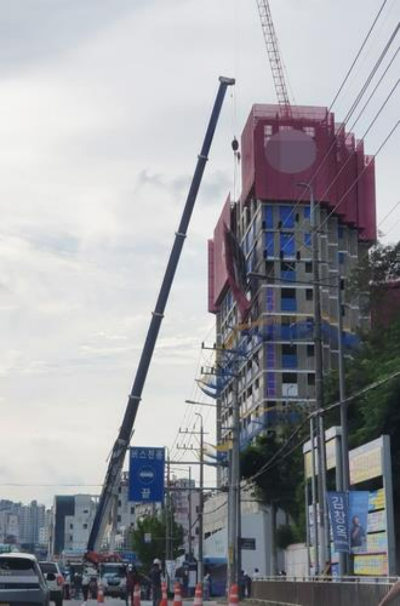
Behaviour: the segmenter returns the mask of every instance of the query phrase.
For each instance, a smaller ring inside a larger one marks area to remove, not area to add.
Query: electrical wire
[[[354,59],[350,67],[331,104],[329,108],[329,112],[332,110],[335,104],[343,90],[361,55],[375,27],[386,5],[388,0],[384,0],[370,28],[365,37],[363,42]]]
[[[380,227],[389,217],[400,204],[400,200],[393,205],[393,206],[380,222],[378,223],[378,227]]]
[[[400,30],[400,24],[398,24],[392,34],[367,78],[360,90],[337,132],[336,132],[330,147],[312,175],[308,182],[309,186],[313,183],[335,147],[341,135],[344,134],[347,123],[354,113],[361,101],[384,59]],[[306,189],[306,187],[303,192],[299,197],[291,211],[285,219],[282,226],[284,228],[288,220],[303,201]],[[360,119],[362,115],[379,86],[374,91],[361,111],[358,116],[356,122]],[[319,205],[317,202],[315,211]],[[304,219],[300,227],[305,223]],[[383,78],[381,78],[380,83],[382,82]]]
[[[305,425],[312,418],[321,414],[325,414],[345,404],[349,404],[355,400],[363,397],[364,395],[386,383],[396,378],[400,377],[400,371],[397,371],[387,376],[372,383],[362,389],[340,401],[337,401],[323,408],[316,409],[304,418],[303,420],[291,434],[277,452],[262,466],[260,470],[247,479],[245,485],[244,489],[248,491],[251,487],[248,485],[281,461],[280,455],[284,452]]]

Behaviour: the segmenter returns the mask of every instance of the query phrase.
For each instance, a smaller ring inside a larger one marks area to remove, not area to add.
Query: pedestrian
[[[211,577],[210,573],[207,573],[204,578],[204,600],[210,600],[211,596]]]
[[[77,572],[74,573],[73,579],[74,595],[74,599],[79,599],[80,597],[82,586],[82,577],[78,570]]]
[[[252,580],[250,576],[246,571],[244,574],[245,595],[246,598],[251,598],[252,588]]]
[[[131,605],[134,606],[134,593],[135,587],[138,583],[140,586],[140,578],[137,569],[133,564],[129,564],[127,570],[127,592],[129,597],[131,601]]]
[[[400,581],[398,580],[393,586],[389,592],[383,599],[379,604],[379,606],[385,606],[392,603],[394,599],[395,599],[400,596]]]
[[[153,606],[159,606],[162,597],[161,592],[161,561],[156,558],[153,563],[153,565],[150,571],[150,578],[152,590],[152,598]]]
[[[88,573],[89,572],[85,570],[83,573],[82,580],[82,590],[84,605],[86,605],[88,598],[89,593],[90,577]]]
[[[243,570],[240,571],[239,580],[239,600],[244,599],[245,595],[245,574]]]

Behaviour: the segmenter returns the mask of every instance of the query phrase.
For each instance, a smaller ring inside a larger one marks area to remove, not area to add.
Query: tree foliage
[[[139,520],[135,528],[132,532],[132,548],[137,554],[139,560],[145,570],[149,570],[154,559],[157,558],[164,561],[166,558],[166,526],[165,515],[161,516],[149,516]],[[184,537],[183,528],[174,521],[172,522],[171,538],[173,547],[173,557],[174,559],[180,555]],[[151,541],[148,543],[145,542],[145,534],[151,535]]]
[[[279,464],[272,466],[269,470],[255,478],[255,488],[263,502],[269,505],[273,504],[295,518],[299,516],[300,511],[299,502],[294,496],[296,489],[303,482],[303,469],[302,454],[297,450],[292,456],[279,460]],[[275,433],[271,435],[264,435],[257,438],[254,444],[249,446],[241,455],[241,472],[244,479],[250,478],[275,456],[285,438],[284,434],[279,438]]]
[[[385,245],[378,243],[370,249],[368,253],[364,255],[350,277],[348,288],[350,297],[357,297],[361,294],[366,295],[362,298],[368,308],[379,304],[381,298],[385,292],[384,286],[393,281],[400,279],[400,241],[396,244]]]
[[[348,409],[350,448],[354,448],[385,434],[390,436],[393,477],[396,542],[400,549],[400,378],[394,378],[369,391],[349,404]],[[381,326],[377,327],[364,336],[359,348],[351,359],[346,359],[346,391],[348,395],[354,394],[372,384],[400,370],[400,309],[399,316],[386,328]],[[304,474],[301,448],[297,448],[289,457],[279,459],[279,464],[274,466],[255,480],[258,496],[267,504],[274,503],[289,514],[296,523],[295,532],[304,526]],[[275,454],[286,438],[283,434],[280,438],[261,437],[246,450],[242,458],[242,477],[249,478],[259,471]],[[338,377],[335,371],[325,381],[325,404],[330,404],[339,400]],[[340,424],[339,408],[325,417],[326,427]]]

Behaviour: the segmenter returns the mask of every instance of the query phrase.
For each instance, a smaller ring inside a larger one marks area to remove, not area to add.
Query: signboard
[[[350,484],[358,484],[363,482],[380,476],[383,474],[382,463],[383,439],[381,437],[350,451],[349,455],[350,477]]]
[[[327,471],[336,467],[336,438],[326,441],[325,445],[326,453],[326,465]],[[312,477],[312,468],[311,449],[305,453],[305,461],[306,475],[308,479]],[[317,461],[316,452],[316,448],[314,448],[315,464],[315,472],[318,476]]]
[[[135,563],[137,560],[137,554],[134,552],[125,552],[121,554],[122,556],[122,560],[125,562],[131,563]]]
[[[373,532],[377,532],[386,530],[386,516],[384,511],[374,511],[368,514],[368,532],[372,533]]]
[[[242,536],[241,541],[241,549],[244,550],[256,550],[256,539],[254,538],[243,538]]]
[[[348,552],[349,548],[349,515],[348,494],[345,492],[328,492],[327,496],[333,537],[334,549],[338,552]]]
[[[144,533],[144,543],[146,544],[150,544],[152,541],[152,537],[151,533]]]
[[[385,498],[385,491],[382,487],[381,489],[374,491],[370,492],[369,505],[369,511],[381,510],[385,509],[386,505]]]
[[[374,555],[365,555],[363,556],[355,555],[354,560],[354,575],[377,576],[384,576],[388,575],[388,558],[387,554],[378,554]]]
[[[130,450],[129,492],[129,501],[138,502],[145,502],[149,503],[162,502],[164,498],[165,453],[165,448],[133,447]]]

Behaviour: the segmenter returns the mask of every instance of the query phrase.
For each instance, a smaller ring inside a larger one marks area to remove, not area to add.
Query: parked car
[[[102,585],[105,595],[120,598],[127,601],[127,597],[126,566],[121,563],[102,563],[100,571],[100,584]]]
[[[6,554],[0,554],[0,604],[12,606],[13,604],[31,606],[49,606],[49,601],[50,593],[42,572],[35,556],[23,553],[10,553]]]
[[[45,561],[41,561],[39,564],[50,592],[50,601],[52,601],[58,606],[62,606],[63,602],[63,595],[64,591],[63,587],[64,583],[64,579],[59,567],[57,563],[53,562]]]

